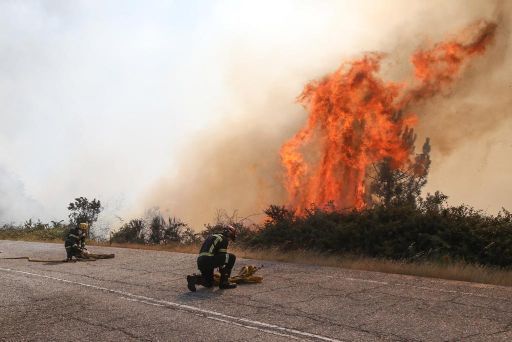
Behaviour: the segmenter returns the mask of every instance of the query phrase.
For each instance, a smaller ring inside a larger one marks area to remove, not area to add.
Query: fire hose
[[[82,255],[75,260],[80,262],[95,261],[99,259],[110,259],[115,257],[115,254],[88,253],[82,253]],[[25,259],[31,262],[37,262],[58,263],[63,263],[68,261],[66,259],[60,260],[62,259],[42,259],[34,258],[26,256],[22,256],[20,257],[5,257],[0,259],[9,260],[20,260]]]
[[[230,277],[229,280],[232,283],[240,284],[247,283],[261,283],[264,277],[254,275],[257,271],[264,267],[263,265],[258,267],[252,265],[248,265],[242,267],[236,275]],[[215,285],[219,285],[220,281],[220,274],[215,272],[214,277],[214,281]]]

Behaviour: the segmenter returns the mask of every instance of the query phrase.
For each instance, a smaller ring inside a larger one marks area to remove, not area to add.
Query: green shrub
[[[133,219],[127,223],[122,226],[118,231],[112,234],[111,238],[111,242],[122,243],[128,243],[126,242],[135,243],[144,243],[144,232],[146,228],[144,220],[140,219]]]
[[[268,218],[259,230],[243,241],[249,247],[275,247],[285,250],[299,250],[303,249],[321,252],[344,253],[373,257],[415,261],[419,259],[436,260],[457,260],[473,263],[505,267],[512,267],[512,214],[504,209],[497,216],[489,215],[465,205],[453,207],[446,206],[446,196],[437,193],[428,196],[417,205],[391,206],[378,206],[360,211],[339,211],[314,208],[308,210],[304,216],[296,216],[284,207],[270,206],[265,212]]]
[[[0,239],[23,240],[51,241],[60,240],[64,240],[68,230],[68,226],[58,222],[53,221],[49,224],[40,221],[34,222],[32,220],[28,220],[22,225],[17,226],[13,224],[4,224],[0,229]]]

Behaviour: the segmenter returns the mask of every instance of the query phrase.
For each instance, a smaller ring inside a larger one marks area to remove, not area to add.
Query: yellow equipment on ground
[[[251,265],[247,265],[242,267],[238,273],[238,274],[230,277],[229,280],[232,283],[240,284],[247,283],[261,283],[264,277],[253,275],[264,266],[259,266],[259,267]],[[215,272],[214,277],[214,283],[218,286],[220,282],[220,274]]]

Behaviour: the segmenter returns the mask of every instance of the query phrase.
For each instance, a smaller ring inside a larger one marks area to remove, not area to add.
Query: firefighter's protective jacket
[[[229,242],[227,237],[221,234],[213,234],[206,238],[200,250],[199,256],[212,256],[220,254],[227,254],[228,242]]]
[[[78,248],[82,250],[85,248],[85,235],[82,230],[81,230],[77,228],[73,228],[75,229],[71,229],[67,236],[65,240],[65,246],[68,247]]]

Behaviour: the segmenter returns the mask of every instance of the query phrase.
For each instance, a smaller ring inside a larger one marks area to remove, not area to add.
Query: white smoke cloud
[[[66,205],[77,196],[96,197],[109,204],[122,197],[124,210],[137,202],[140,195],[171,163],[175,147],[191,132],[207,124],[211,118],[204,119],[202,113],[210,106],[211,98],[206,97],[197,103],[190,94],[192,90],[204,91],[215,81],[215,72],[208,73],[204,82],[196,87],[197,81],[210,66],[197,67],[198,60],[209,56],[193,52],[199,49],[188,40],[198,38],[186,33],[197,25],[192,14],[203,11],[198,7],[161,1],[130,3],[123,1],[8,1],[0,3],[0,152],[0,161],[24,184],[26,193],[43,205],[42,219],[61,219],[67,217]]]
[[[42,212],[42,206],[26,194],[23,183],[7,171],[4,167],[0,166],[0,225],[5,224],[19,222],[38,217]]]
[[[240,210],[242,215],[256,213],[267,204],[284,200],[280,179],[278,148],[300,125],[306,114],[294,101],[304,84],[335,69],[341,61],[368,51],[383,51],[390,54],[384,72],[397,79],[408,71],[399,72],[414,47],[441,39],[475,19],[494,17],[497,1],[287,1],[175,1],[34,1],[0,1],[0,163],[25,187],[16,204],[30,209],[31,197],[42,206],[41,219],[62,219],[67,217],[66,205],[77,196],[97,197],[109,207],[110,217],[135,215],[154,205],[160,206],[163,212],[180,217],[198,227],[211,220],[217,209]],[[502,164],[495,148],[498,143],[502,153],[509,153],[506,125],[494,133],[478,135],[472,145],[460,140],[447,156],[435,149],[429,189],[441,188],[457,201],[462,199],[492,209],[499,205],[512,206],[506,194],[512,186],[503,175],[512,170],[509,164]],[[495,189],[499,195],[491,196],[465,190],[476,178],[470,169],[455,179],[450,157],[480,150],[473,145],[491,146],[488,150],[474,154],[480,166],[485,155],[482,180],[488,180],[498,174],[505,183],[502,188],[484,184],[481,189]],[[422,136],[431,135],[426,124],[418,130]]]

